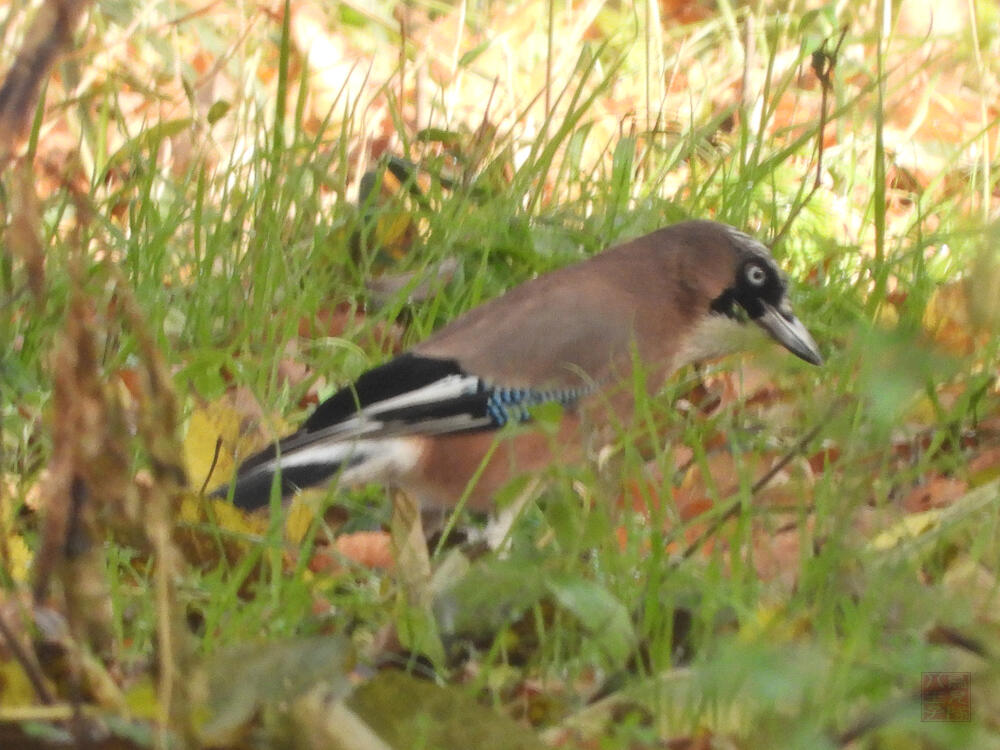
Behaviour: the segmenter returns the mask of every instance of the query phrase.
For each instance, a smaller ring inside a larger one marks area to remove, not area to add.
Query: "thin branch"
[[[216,440],[213,456],[211,463],[199,493],[200,495],[204,495],[216,468],[220,455],[223,441],[220,435]]]
[[[847,32],[847,25],[842,28],[836,46],[831,53],[826,51],[827,39],[812,55],[811,66],[821,85],[821,100],[820,117],[817,133],[817,157],[814,183],[808,194],[794,206],[781,228],[771,241],[771,246],[776,246],[788,231],[800,212],[811,200],[821,185],[824,145],[824,135],[829,116],[829,97],[833,89],[832,75],[837,62],[837,58]]]
[[[837,747],[844,747],[851,744],[868,733],[885,725],[912,704],[918,702],[934,701],[959,692],[965,687],[956,680],[947,679],[940,685],[926,689],[922,685],[889,704],[871,712],[857,720],[847,729],[839,733],[831,733],[830,738]],[[988,672],[974,673],[978,677],[989,676]]]
[[[828,409],[826,414],[773,466],[759,479],[752,486],[750,490],[751,497],[760,492],[766,485],[813,441],[828,424],[837,409],[843,405],[843,400],[839,399]],[[723,513],[693,542],[684,551],[681,556],[682,561],[688,559],[710,538],[715,535],[724,523],[738,515],[743,505],[743,498],[737,498],[731,502]]]
[[[68,47],[80,18],[90,3],[73,0],[48,0],[37,11],[18,53],[10,67],[0,88],[0,168],[4,168],[27,133],[32,115],[36,109],[41,88],[56,60]]]

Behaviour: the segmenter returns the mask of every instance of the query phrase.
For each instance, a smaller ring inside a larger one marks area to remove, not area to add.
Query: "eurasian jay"
[[[406,352],[370,370],[320,404],[297,431],[245,460],[237,471],[231,493],[236,505],[249,510],[267,505],[277,473],[282,496],[335,479],[347,487],[376,481],[402,489],[425,506],[451,507],[467,494],[470,508],[486,511],[494,494],[515,475],[538,470],[553,461],[579,460],[595,429],[607,423],[627,424],[636,392],[630,376],[638,363],[643,368],[646,388],[653,394],[670,374],[686,364],[732,352],[732,331],[751,320],[791,352],[814,365],[823,362],[815,341],[790,308],[786,280],[764,245],[732,227],[709,221],[686,221],[638,238],[570,266],[536,277],[473,309]],[[532,408],[551,402],[564,407],[556,436],[528,428],[499,432],[506,424],[530,422]],[[214,494],[227,496],[227,486]]]

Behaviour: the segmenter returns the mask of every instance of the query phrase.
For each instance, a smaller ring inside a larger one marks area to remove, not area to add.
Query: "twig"
[[[80,18],[90,3],[64,0],[49,0],[40,7],[25,34],[25,38],[0,87],[0,168],[4,167],[13,156],[23,138],[27,133],[32,115],[36,109],[41,88],[56,60],[68,47]]]
[[[817,437],[833,416],[835,412],[843,403],[842,398],[834,402],[820,421],[816,424],[773,466],[759,479],[752,486],[750,490],[751,497],[759,492],[794,458],[802,452],[809,443]],[[737,498],[731,502],[724,512],[693,542],[684,551],[681,556],[682,561],[688,559],[710,538],[718,532],[722,525],[738,514],[743,504],[742,498]]]
[[[885,725],[895,716],[912,703],[919,701],[935,700],[958,691],[962,686],[953,680],[945,680],[944,684],[930,688],[917,688],[886,706],[871,712],[857,720],[847,729],[839,733],[831,733],[830,738],[837,747],[844,747],[849,745],[871,731]],[[979,672],[976,676],[987,676],[989,673]]]
[[[821,115],[817,153],[817,164],[814,190],[820,186],[822,173],[823,145],[822,136],[828,116],[828,98],[833,87],[831,75],[836,64],[838,55],[846,34],[847,27],[843,26],[835,50],[827,55],[825,41],[819,50],[815,51],[812,56],[812,68],[820,81],[822,94],[821,103]]]
[[[814,183],[808,194],[794,206],[781,228],[771,241],[771,246],[776,246],[788,231],[800,212],[810,201],[821,185],[823,157],[824,153],[824,134],[828,118],[828,100],[833,87],[832,74],[837,62],[837,58],[847,32],[846,24],[842,29],[835,48],[830,52],[826,51],[827,39],[817,50],[812,53],[811,66],[821,85],[821,104],[819,125],[817,131],[817,159]]]
[[[200,495],[204,495],[218,462],[220,455],[222,444],[222,439],[220,435],[216,440],[213,456],[211,463],[199,493]]]

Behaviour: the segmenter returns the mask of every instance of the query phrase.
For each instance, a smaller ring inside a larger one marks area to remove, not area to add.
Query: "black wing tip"
[[[220,486],[208,494],[209,498],[227,500],[231,498],[233,505],[241,510],[251,512],[269,506],[274,472],[256,472],[252,475],[242,477],[238,476],[231,482]],[[294,490],[290,488],[286,490],[282,480],[282,500],[286,500]]]
[[[344,462],[336,461],[287,467],[276,470],[259,470],[242,473],[242,468],[233,481],[214,490],[209,496],[215,498],[228,499],[232,487],[232,502],[238,508],[245,511],[254,511],[270,506],[272,490],[276,474],[280,474],[279,478],[281,499],[285,502],[301,489],[322,485],[338,474],[344,466]],[[347,462],[347,466],[353,466],[364,460],[364,456],[354,456]]]

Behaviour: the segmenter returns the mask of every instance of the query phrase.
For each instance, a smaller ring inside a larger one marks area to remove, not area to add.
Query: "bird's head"
[[[744,324],[752,320],[772,338],[798,357],[817,366],[823,361],[816,343],[806,328],[793,312],[788,296],[787,278],[780,270],[766,247],[755,239],[731,227],[713,222],[687,222],[687,229],[693,239],[687,246],[693,250],[692,259],[701,272],[695,275],[702,281],[696,297],[709,300],[709,305],[683,358],[690,362],[702,358],[702,354],[722,353],[735,347],[727,345],[724,329],[734,329],[733,323]]]

